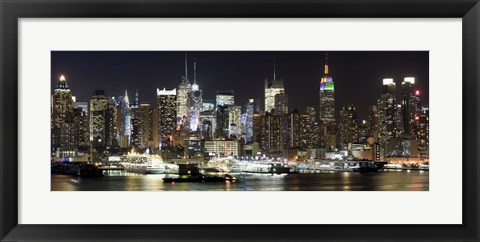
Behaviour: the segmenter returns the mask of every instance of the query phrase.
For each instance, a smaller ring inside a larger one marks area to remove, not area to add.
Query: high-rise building
[[[177,108],[177,94],[176,89],[170,90],[166,90],[165,88],[162,90],[157,89],[157,99],[158,121],[158,134],[159,146],[167,146],[171,145],[173,131],[176,127],[176,118],[179,116],[176,114]]]
[[[396,136],[397,124],[396,118],[397,108],[396,99],[395,95],[396,85],[393,80],[394,79],[388,78],[384,78],[383,81],[383,93],[378,101],[378,120],[379,138],[384,141],[385,140]]]
[[[202,103],[202,90],[199,89],[199,85],[196,82],[196,62],[194,58],[194,78],[193,82],[192,89],[189,96],[190,119],[189,122],[190,130],[196,132],[199,126],[199,120],[201,109],[203,108]]]
[[[109,147],[116,146],[118,145],[118,126],[116,122],[117,122],[117,109],[116,102],[114,97],[111,97],[113,98],[107,100],[107,106],[105,110],[105,145]]]
[[[51,138],[52,151],[56,151],[60,146],[61,144],[60,129],[66,118],[69,113],[73,112],[73,103],[72,94],[65,77],[62,75],[57,83],[54,93],[52,97],[51,124]]]
[[[151,107],[150,103],[146,102],[142,102],[137,108],[132,108],[132,146],[143,149],[150,148],[154,148],[158,147],[158,121],[158,116],[155,111],[155,109]]]
[[[276,95],[275,94],[274,100],[275,98],[275,104],[274,109],[276,114],[280,115],[284,115],[288,114],[288,95],[284,94],[286,93],[281,93]]]
[[[265,81],[265,112],[273,112],[271,111],[275,109],[275,96],[279,94],[283,94],[285,91],[284,86],[284,82],[281,78],[280,80],[274,79],[270,82],[267,78]]]
[[[402,109],[401,111],[403,127],[403,133],[407,135],[415,135],[414,125],[415,127],[415,116],[417,109],[417,105],[419,102],[418,98],[415,94],[413,90],[413,86],[415,83],[415,77],[405,77],[403,83],[402,81],[401,100]]]
[[[127,144],[128,145],[130,145],[131,139],[132,128],[131,119],[132,114],[131,113],[130,103],[127,90],[125,90],[125,94],[123,98],[122,107],[122,136],[123,134],[125,138],[126,136]]]
[[[415,127],[418,147],[419,155],[422,158],[429,158],[429,109],[427,108],[422,108],[420,112],[414,117],[415,121],[416,129]]]
[[[229,127],[230,123],[229,118],[229,106],[225,105],[220,105],[216,107],[215,120],[215,138],[228,138],[229,134]]]
[[[378,140],[378,131],[379,133],[378,127],[379,123],[378,110],[377,106],[370,106],[369,111],[369,118],[368,122],[369,126],[368,136],[371,137],[372,137],[376,140]]]
[[[229,137],[235,136],[236,138],[240,138],[241,134],[242,125],[241,120],[241,106],[235,105],[229,105],[228,108],[229,133]]]
[[[107,105],[108,101],[104,90],[95,90],[90,100],[90,116],[89,114],[90,120],[89,124],[90,130],[90,140],[93,146],[97,148],[101,147],[106,145],[106,139],[105,135],[106,127],[106,121],[105,114],[107,109]]]
[[[253,127],[253,117],[255,110],[255,104],[254,99],[249,99],[249,102],[245,105],[246,107],[245,108],[246,112],[244,113],[245,115],[245,122],[244,126],[245,132],[245,138],[247,143],[249,142],[253,142],[253,132],[254,134]]]
[[[185,53],[185,76],[182,76],[182,81],[178,86],[176,90],[176,124],[179,129],[181,127],[185,129],[189,128],[189,118],[190,114],[189,101],[190,93],[192,90],[192,86],[188,78],[188,69],[187,56]]]
[[[234,91],[232,90],[226,90],[222,91],[217,91],[216,94],[216,106],[226,106],[233,105],[235,104],[234,99]]]
[[[288,133],[287,127],[288,125],[286,117],[282,115],[277,115],[266,112],[265,115],[260,117],[260,146],[263,151],[270,152],[283,152],[288,144],[286,139],[285,141],[285,137]]]
[[[325,69],[324,74],[321,79],[320,84],[319,99],[320,103],[319,108],[319,114],[320,122],[324,124],[329,124],[327,123],[335,122],[335,98],[334,85],[333,78],[329,74],[328,58],[328,54],[326,54]]]
[[[352,103],[347,105],[343,106],[340,112],[339,135],[339,144],[341,149],[348,149],[349,144],[359,143],[359,130],[357,116],[357,112],[356,108]]]

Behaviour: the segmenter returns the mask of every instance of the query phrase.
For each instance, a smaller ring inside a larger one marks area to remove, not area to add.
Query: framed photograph
[[[209,241],[213,240],[292,241],[370,241],[478,241],[479,200],[478,127],[479,1],[309,1],[305,2],[283,1],[122,1],[4,1],[0,0],[1,32],[0,101],[1,241]]]

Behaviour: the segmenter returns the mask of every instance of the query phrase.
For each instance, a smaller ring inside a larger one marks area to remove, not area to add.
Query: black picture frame
[[[179,241],[379,241],[479,241],[479,167],[478,162],[479,128],[479,60],[480,6],[477,0],[415,0],[411,1],[389,0],[284,0],[261,0],[257,1],[225,0],[145,0],[141,1],[129,0],[112,1],[104,0],[95,1],[85,0],[0,0],[0,45],[1,58],[0,63],[0,154],[1,190],[0,213],[0,241]],[[381,17],[462,18],[462,58],[463,64],[462,97],[463,113],[462,117],[463,191],[463,225],[457,225],[257,225],[66,225],[46,225],[18,224],[18,146],[18,108],[18,26],[17,22],[19,18],[72,18],[74,17],[116,18],[125,17],[131,18],[170,17],[242,17],[246,18],[257,17],[265,18],[292,17],[326,18],[331,17],[342,18],[359,17],[377,18]]]

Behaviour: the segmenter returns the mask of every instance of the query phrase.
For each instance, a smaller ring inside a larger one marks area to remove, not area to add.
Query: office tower
[[[224,138],[228,138],[229,128],[229,123],[230,125],[229,118],[229,106],[224,105],[220,105],[216,107],[215,120],[215,138],[217,139]]]
[[[124,135],[125,136],[127,141],[127,145],[130,145],[131,139],[132,124],[131,123],[131,111],[129,98],[127,90],[125,90],[125,94],[123,98],[122,107],[122,135]]]
[[[376,141],[378,138],[378,131],[379,133],[378,127],[379,123],[378,110],[377,106],[370,106],[369,111],[369,121],[368,119],[369,129],[368,136],[373,137]]]
[[[132,106],[131,111],[132,116],[131,120],[132,124],[131,145],[136,148],[143,148],[142,145],[142,138],[143,134],[142,130],[143,120],[142,111],[140,108]]]
[[[288,139],[288,147],[291,148],[300,148],[302,144],[303,137],[304,135],[302,131],[302,124],[301,120],[302,116],[299,110],[295,108],[292,112],[287,115],[288,123],[288,130],[289,134]]]
[[[358,122],[358,130],[359,134],[358,143],[361,144],[365,144],[367,140],[370,136],[369,134],[370,130],[370,125],[368,121],[366,120],[360,120],[362,121]]]
[[[207,111],[211,111],[214,112],[215,108],[215,101],[216,103],[215,99],[203,99],[202,97],[202,107],[201,112]]]
[[[288,114],[288,95],[282,92],[282,93],[275,95],[274,100],[275,100],[274,109],[276,114],[280,115],[284,115]]]
[[[261,116],[259,112],[254,112],[253,117],[253,132],[252,141],[260,143],[261,141]]]
[[[201,109],[203,108],[202,103],[202,90],[199,89],[199,85],[196,82],[196,62],[194,58],[194,78],[193,82],[192,89],[189,96],[190,120],[189,119],[190,130],[194,132],[198,130],[199,124],[199,118]]]
[[[235,136],[236,138],[240,138],[242,125],[241,120],[241,106],[235,105],[229,105],[228,108],[229,133],[229,137]]]
[[[89,120],[88,111],[85,111],[83,108],[79,107],[78,108],[74,108],[73,115],[74,121],[73,121],[75,125],[74,130],[74,134],[76,147],[83,150],[87,150],[89,147]]]
[[[320,103],[319,108],[319,112],[320,122],[326,125],[331,122],[335,122],[335,100],[334,85],[333,78],[329,74],[328,58],[328,54],[326,54],[325,69],[324,74],[321,79],[320,84],[319,99]]]
[[[278,94],[285,94],[284,81],[283,79],[277,79],[276,74],[276,65],[275,60],[274,58],[273,79],[269,80],[270,79],[265,79],[265,95],[264,102],[265,110],[263,110],[265,113],[268,112],[272,113],[272,109],[275,109],[275,96]]]
[[[104,90],[95,90],[90,100],[90,121],[89,125],[90,129],[90,140],[93,146],[99,148],[97,147],[105,146],[106,142],[105,131],[105,125],[106,121],[105,116],[105,111],[107,108],[107,98]]]
[[[422,108],[420,112],[415,116],[416,133],[419,155],[422,158],[429,158],[429,109],[427,108]]]
[[[189,121],[190,110],[189,107],[189,99],[190,93],[192,89],[191,83],[189,82],[188,75],[188,71],[187,56],[185,53],[185,76],[182,76],[182,81],[178,86],[176,90],[176,122],[177,128],[182,128],[186,129],[190,127],[188,125]]]
[[[226,90],[222,91],[217,91],[216,94],[216,106],[225,106],[234,105],[234,91],[232,90]]]
[[[407,135],[414,135],[415,131],[414,129],[415,121],[415,114],[417,110],[417,105],[419,102],[419,98],[414,94],[413,87],[415,83],[415,77],[405,77],[402,83],[401,88],[401,102],[402,108],[401,112],[403,125],[403,133]]]
[[[60,128],[63,122],[64,123],[68,113],[71,113],[73,110],[73,105],[72,94],[65,77],[62,75],[59,80],[52,96],[51,119],[51,148],[53,152],[60,147],[61,140],[60,133]]]
[[[339,136],[339,144],[341,149],[348,149],[349,144],[359,143],[359,130],[357,116],[357,111],[354,105],[349,104],[342,107],[342,110],[340,110]]]
[[[245,131],[245,138],[247,143],[249,142],[253,142],[254,133],[253,128],[253,117],[255,110],[255,104],[254,99],[249,99],[249,102],[244,106],[246,106],[245,109],[246,110],[245,115],[245,123],[244,127]]]
[[[138,108],[132,108],[132,146],[143,149],[150,148],[154,148],[158,147],[158,138],[156,138],[158,133],[158,122],[155,120],[158,120],[158,115],[156,115],[155,109],[151,107],[150,103],[146,102],[141,102]]]
[[[118,135],[117,116],[117,110],[116,101],[114,97],[113,97],[107,100],[107,106],[105,110],[105,145],[109,147],[116,146],[118,145],[117,135]]]
[[[176,114],[178,101],[176,89],[170,90],[166,90],[165,88],[162,90],[157,89],[157,99],[158,121],[158,133],[159,147],[172,145],[172,139],[173,131],[176,127],[176,118],[178,117],[177,112]]]
[[[397,130],[395,116],[397,109],[395,94],[396,85],[392,78],[383,79],[383,92],[378,102],[378,116],[379,138],[383,141],[389,138],[395,137],[396,133],[396,128]]]
[[[260,146],[263,151],[270,152],[282,152],[288,145],[287,141],[285,136],[289,134],[287,129],[288,125],[288,121],[286,117],[282,115],[277,115],[267,112],[262,116],[260,116]]]

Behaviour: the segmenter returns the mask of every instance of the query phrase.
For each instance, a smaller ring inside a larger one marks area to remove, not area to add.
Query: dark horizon
[[[131,102],[138,88],[140,102],[148,101],[153,105],[156,99],[156,89],[174,89],[181,83],[181,75],[185,75],[184,54],[188,53],[188,78],[193,84],[193,58],[197,63],[197,83],[203,91],[203,99],[214,99],[216,90],[235,90],[235,104],[243,105],[251,98],[264,98],[264,79],[273,79],[273,59],[276,58],[276,77],[284,79],[285,90],[289,100],[289,110],[299,107],[314,106],[318,112],[319,101],[318,96],[320,79],[324,72],[325,51],[51,51],[51,89],[52,93],[61,74],[65,75],[73,95],[77,97],[77,101],[88,102],[95,89],[103,89],[108,96],[122,96],[127,88]],[[420,90],[422,106],[429,107],[429,51],[328,51],[329,72],[335,84],[335,100],[337,117],[341,106],[353,103],[357,108],[360,119],[368,119],[368,106],[376,105],[381,94],[383,78],[393,78],[397,85],[397,94],[404,77],[415,77],[415,90]]]

